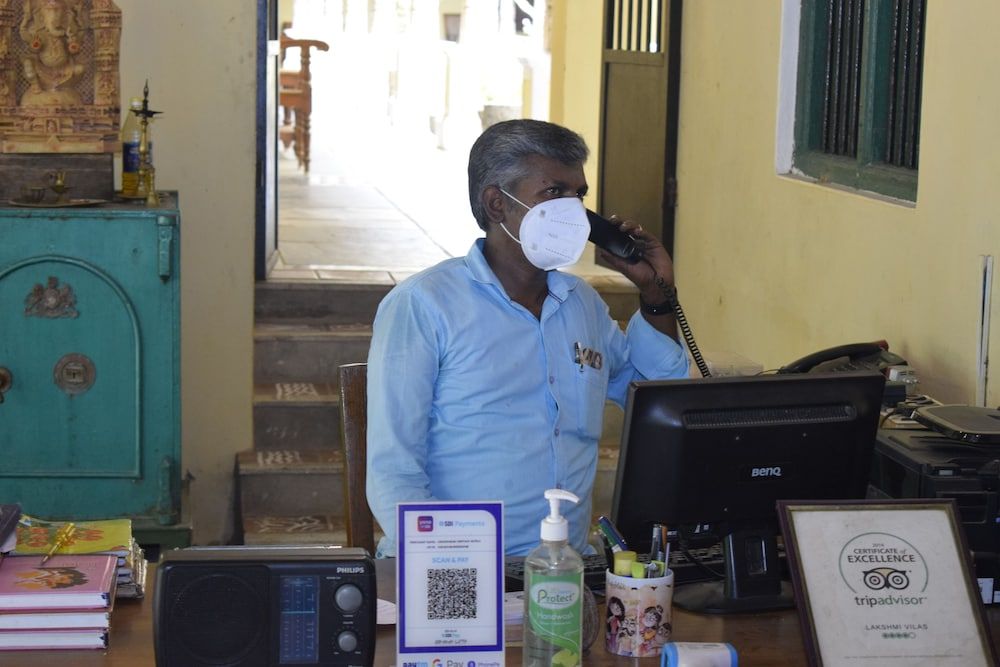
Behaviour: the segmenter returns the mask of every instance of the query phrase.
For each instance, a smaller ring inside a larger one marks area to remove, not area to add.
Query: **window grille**
[[[827,153],[853,157],[857,156],[858,118],[860,94],[864,0],[840,0],[830,3],[827,19],[827,49],[823,114],[823,150]]]
[[[798,93],[793,164],[798,170],[823,182],[832,182],[910,200],[916,200],[926,0],[803,0],[800,27]]]
[[[888,83],[888,124],[885,163],[916,170],[918,162],[922,69],[924,12],[926,0],[894,0],[891,22],[891,38]]]
[[[607,49],[625,51],[652,53],[662,53],[661,19],[663,8],[663,0],[608,0],[608,21],[606,27],[605,45]]]

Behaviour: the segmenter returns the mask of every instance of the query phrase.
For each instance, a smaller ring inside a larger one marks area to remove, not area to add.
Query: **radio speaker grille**
[[[168,598],[162,608],[166,610],[166,628],[168,665],[192,667],[265,667],[268,663],[267,626],[268,568],[257,566],[231,567],[224,571],[210,566],[176,568],[170,572],[164,591]]]

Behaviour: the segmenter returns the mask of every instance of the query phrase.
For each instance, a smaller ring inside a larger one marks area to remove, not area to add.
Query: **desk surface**
[[[756,667],[802,665],[806,663],[797,614],[793,611],[731,616],[713,616],[694,614],[674,609],[674,641],[726,641],[736,646],[741,664]],[[109,651],[38,651],[0,652],[0,663],[6,667],[58,667],[62,665],[78,667],[151,667],[155,665],[152,629],[152,594],[141,600],[117,600],[112,617],[112,628]],[[380,626],[377,641],[375,666],[382,667],[395,664],[395,626]],[[612,656],[604,650],[602,640],[598,640],[584,659],[584,665],[616,665],[635,664],[635,659]],[[994,645],[1000,647],[1000,607],[988,607],[987,620],[992,629]],[[507,664],[518,665],[521,661],[520,646],[507,646]],[[153,589],[155,570],[150,567],[149,591]],[[639,664],[654,665],[658,663],[652,659],[642,659]]]

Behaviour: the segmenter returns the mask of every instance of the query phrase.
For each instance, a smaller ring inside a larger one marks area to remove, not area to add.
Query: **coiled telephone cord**
[[[710,377],[711,373],[699,349],[676,294],[676,288],[667,285],[663,278],[657,274],[654,278],[654,282],[659,288],[674,311],[675,317],[685,342],[703,378]]]

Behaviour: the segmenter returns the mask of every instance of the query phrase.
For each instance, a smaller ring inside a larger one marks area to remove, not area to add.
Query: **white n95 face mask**
[[[544,201],[530,208],[512,195],[501,188],[501,192],[528,210],[522,220],[518,240],[501,222],[501,226],[510,238],[521,245],[525,257],[533,266],[546,271],[571,265],[578,261],[584,249],[590,233],[590,226],[583,203],[578,197],[564,197]]]

